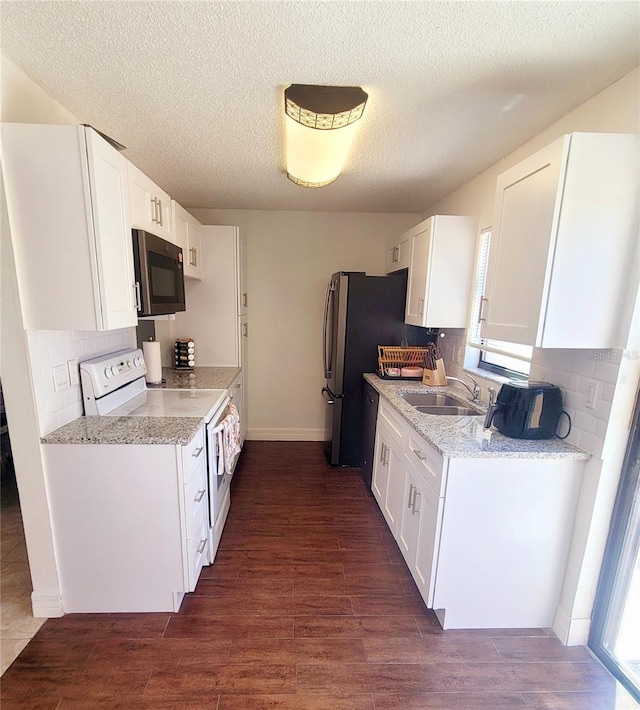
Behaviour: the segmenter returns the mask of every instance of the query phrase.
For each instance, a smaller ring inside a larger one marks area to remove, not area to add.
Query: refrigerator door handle
[[[330,281],[327,287],[325,306],[323,330],[323,357],[324,373],[325,379],[330,379],[332,375],[332,363],[328,362],[331,356],[332,343],[327,341],[330,331],[329,317],[330,315],[330,308],[332,297],[332,293],[335,289],[335,285]]]
[[[325,399],[326,399],[328,404],[334,404],[336,399],[341,398],[341,395],[334,395],[328,388],[324,387],[323,389],[322,387],[322,394]]]

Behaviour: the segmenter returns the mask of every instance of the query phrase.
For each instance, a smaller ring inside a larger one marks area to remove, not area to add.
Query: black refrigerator
[[[404,321],[407,280],[407,270],[387,276],[368,276],[362,272],[338,272],[333,274],[328,285],[325,305],[323,359],[326,384],[322,391],[326,408],[325,449],[328,463],[338,466],[361,466],[361,442],[363,373],[378,370],[378,345],[400,345],[411,326],[405,326]]]

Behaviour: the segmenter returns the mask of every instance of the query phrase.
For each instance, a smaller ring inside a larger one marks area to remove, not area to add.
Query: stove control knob
[[[118,368],[115,365],[111,367],[111,372],[113,376],[115,376],[119,374]]]
[[[104,372],[105,377],[108,379],[112,377],[111,368],[107,367]]]
[[[131,360],[127,360],[126,365],[127,369],[130,369],[132,366],[132,362]]]
[[[142,364],[142,360],[140,357],[136,357],[135,359],[134,357],[134,366],[136,367],[140,367]]]

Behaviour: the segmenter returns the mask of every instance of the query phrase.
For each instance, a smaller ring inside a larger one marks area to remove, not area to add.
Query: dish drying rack
[[[384,379],[406,379],[419,380],[423,377],[410,377],[390,376],[386,374],[389,368],[417,367],[424,368],[425,364],[425,358],[429,349],[430,348],[418,346],[409,347],[395,346],[384,346],[378,345],[378,375]]]

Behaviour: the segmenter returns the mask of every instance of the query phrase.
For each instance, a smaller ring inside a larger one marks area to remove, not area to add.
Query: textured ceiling
[[[10,2],[0,3],[2,52],[80,120],[89,123],[127,146],[125,155],[185,207],[397,212],[420,212],[504,156],[639,63],[639,4],[635,2],[368,2],[347,1],[245,2],[170,1],[156,2]],[[346,169],[334,184],[315,191],[293,185],[284,174],[283,88],[290,83],[362,85],[370,98]]]

